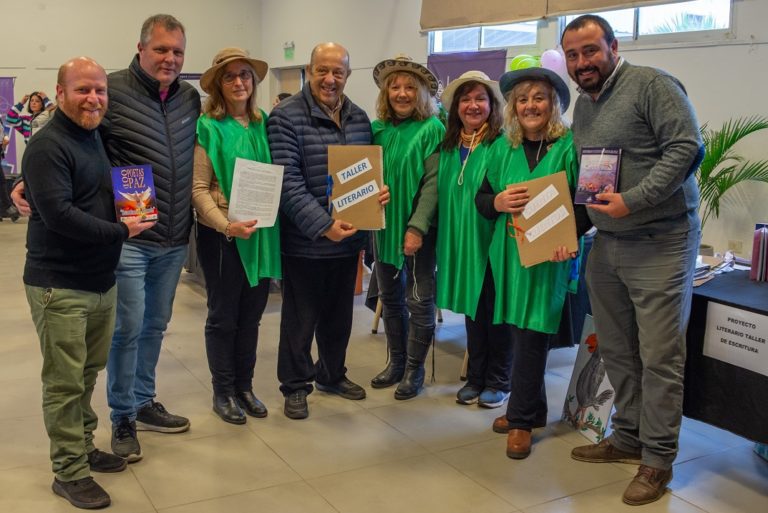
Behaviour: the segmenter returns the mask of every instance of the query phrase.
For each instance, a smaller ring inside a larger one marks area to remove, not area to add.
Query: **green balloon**
[[[538,67],[540,66],[538,58],[530,55],[524,54],[520,54],[513,58],[509,66],[509,70],[512,71],[530,68],[533,67]]]

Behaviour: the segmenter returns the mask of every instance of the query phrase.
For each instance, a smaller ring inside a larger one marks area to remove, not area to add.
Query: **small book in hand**
[[[116,213],[118,220],[123,221],[131,217],[140,217],[144,220],[150,221],[159,219],[156,200],[156,193],[153,180],[151,165],[137,165],[132,166],[115,167],[111,170]]]
[[[579,175],[575,197],[574,204],[606,204],[607,202],[596,199],[596,194],[618,192],[618,178],[620,166],[621,154],[621,148],[608,148],[584,147],[581,152]]]

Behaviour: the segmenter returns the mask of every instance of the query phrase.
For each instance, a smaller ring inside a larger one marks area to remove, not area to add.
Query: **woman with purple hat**
[[[256,85],[264,79],[268,68],[266,62],[250,58],[246,51],[238,48],[225,48],[214,57],[212,65],[201,77],[200,85],[209,95],[197,124],[192,201],[197,213],[197,248],[206,283],[208,302],[208,315],[205,328],[206,349],[213,387],[213,411],[225,421],[234,424],[245,424],[247,415],[255,417],[267,417],[267,408],[253,393],[252,388],[260,321],[267,302],[271,278],[281,278],[279,227],[259,228],[254,220],[232,222],[228,218],[228,205],[231,195],[235,160],[239,158],[266,163],[272,162],[265,130],[267,115],[256,106]]]
[[[547,404],[544,377],[550,337],[558,331],[566,293],[571,285],[571,254],[563,247],[552,248],[552,260],[527,268],[521,265],[517,248],[513,216],[522,212],[530,198],[525,187],[514,184],[565,171],[572,190],[577,182],[578,164],[571,133],[562,117],[570,102],[569,88],[558,74],[548,69],[536,66],[507,72],[499,80],[501,90],[507,101],[504,116],[505,137],[498,140],[491,150],[487,177],[476,199],[477,207],[485,217],[497,219],[490,247],[490,260],[497,292],[494,307],[494,322],[511,325],[511,391],[506,414],[493,422],[494,431],[508,433],[506,456],[515,459],[525,459],[531,452],[531,430],[547,424]]]
[[[443,104],[448,111],[447,134],[441,146],[440,170],[438,181],[438,216],[440,224],[437,247],[437,306],[465,315],[468,360],[466,384],[457,392],[456,401],[465,405],[477,403],[484,407],[493,408],[501,406],[509,394],[509,327],[504,324],[493,324],[494,285],[488,260],[488,254],[494,222],[481,216],[475,206],[475,196],[485,176],[489,151],[495,141],[501,137],[503,99],[498,84],[481,71],[468,71],[448,84],[442,96]]]
[[[394,398],[402,400],[415,397],[423,386],[425,374],[424,363],[433,338],[435,325],[434,288],[436,228],[433,224],[437,205],[437,188],[438,148],[446,130],[436,116],[437,108],[434,99],[438,85],[436,77],[424,66],[414,62],[407,56],[401,55],[385,60],[375,66],[372,77],[380,90],[377,101],[377,120],[372,123],[373,142],[383,147],[384,169],[384,183],[389,187],[391,198],[385,212],[386,228],[375,233],[377,282],[379,287],[390,361],[385,369],[370,381],[373,388],[383,388],[398,384]]]

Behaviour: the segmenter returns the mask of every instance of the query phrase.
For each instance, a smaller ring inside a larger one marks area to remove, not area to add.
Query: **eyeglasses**
[[[231,73],[225,73],[222,77],[222,83],[227,85],[231,84],[238,78],[244,83],[249,82],[253,80],[253,76],[251,72],[247,70],[244,70],[237,74]]]

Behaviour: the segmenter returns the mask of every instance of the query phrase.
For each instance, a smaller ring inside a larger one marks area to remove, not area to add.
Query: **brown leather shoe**
[[[622,498],[623,502],[630,505],[644,505],[655,501],[662,497],[666,490],[667,485],[671,481],[673,476],[672,469],[659,469],[640,464],[637,474],[628,486],[625,491]]]
[[[507,419],[505,414],[501,416],[496,418],[493,422],[492,428],[494,432],[503,434],[507,434],[510,430],[508,419]]]
[[[494,432],[503,434],[507,434],[510,429],[509,422],[505,415],[496,418],[493,423],[492,428]],[[534,423],[533,428],[541,428],[546,426],[546,421],[538,423]]]
[[[525,459],[531,453],[531,433],[532,432],[520,429],[511,429],[508,434],[506,454],[509,458],[516,459]]]
[[[574,448],[571,453],[571,457],[576,460],[595,463],[623,463],[639,465],[642,463],[641,458],[641,453],[639,450],[635,452],[626,452],[618,449],[610,443],[608,439],[603,439],[600,443],[581,446]]]

